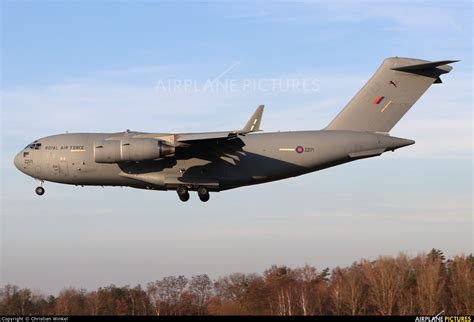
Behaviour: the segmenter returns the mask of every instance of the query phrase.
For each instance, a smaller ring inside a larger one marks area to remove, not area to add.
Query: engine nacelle
[[[114,140],[102,140],[94,142],[94,158],[96,163],[114,163],[126,161],[144,161],[158,159],[175,153],[175,148],[172,146],[165,143],[164,141],[150,138],[128,138],[130,139]]]

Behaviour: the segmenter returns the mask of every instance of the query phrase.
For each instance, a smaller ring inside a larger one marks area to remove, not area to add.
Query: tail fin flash
[[[439,76],[451,71],[452,67],[446,64],[457,62],[456,60],[449,60],[433,62],[416,59],[394,57],[385,59],[383,63],[372,77],[328,126],[325,130],[345,130],[375,132],[389,132],[393,127],[423,94],[433,83],[441,83]]]

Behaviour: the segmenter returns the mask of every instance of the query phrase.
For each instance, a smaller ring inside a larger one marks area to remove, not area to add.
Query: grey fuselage
[[[237,131],[169,134],[132,132],[128,131],[118,133],[98,134],[88,133],[54,135],[37,140],[28,146],[15,157],[14,163],[19,170],[38,180],[78,185],[127,186],[144,189],[163,190],[175,190],[182,201],[189,200],[189,190],[196,190],[201,202],[209,201],[209,191],[219,191],[293,177],[356,160],[380,155],[384,152],[412,144],[415,141],[389,136],[390,131],[432,84],[442,84],[440,76],[453,70],[449,64],[457,60],[430,61],[410,58],[390,57],[385,59],[370,79],[329,124],[323,130],[291,132],[259,133],[264,105],[259,105],[243,128]],[[44,194],[44,189],[41,185],[35,189],[38,195]]]
[[[253,133],[238,136],[235,140],[203,142],[191,145],[177,145],[174,154],[154,160],[110,163],[95,163],[95,143],[102,140],[121,140],[131,138],[179,138],[179,134],[160,134],[133,132],[125,132],[104,134],[94,133],[61,134],[46,137],[36,140],[33,145],[29,145],[16,156],[14,163],[19,170],[38,180],[77,185],[126,186],[137,188],[159,190],[174,190],[183,184],[190,190],[195,190],[200,186],[204,186],[210,191],[220,191],[238,187],[283,179],[300,175],[363,158],[377,156],[386,151],[392,150],[415,143],[414,141],[377,133],[333,130],[263,133]]]

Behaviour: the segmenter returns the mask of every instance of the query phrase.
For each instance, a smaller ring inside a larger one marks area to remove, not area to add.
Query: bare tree
[[[453,309],[452,314],[459,314],[474,315],[474,257],[471,255],[467,257],[463,256],[455,256],[452,261],[448,262],[449,280],[448,284],[449,288],[450,297]]]
[[[369,289],[368,294],[368,299],[374,307],[375,313],[383,315],[391,315],[396,313],[396,307],[397,301],[402,292],[402,290],[409,275],[409,263],[408,258],[402,254],[396,258],[384,257],[380,257],[374,262],[370,262],[364,259],[361,263]]]
[[[313,315],[315,311],[315,287],[319,280],[320,274],[315,267],[305,265],[304,267],[295,269],[294,273],[296,281],[295,290],[298,303],[304,316],[309,315]]]
[[[265,279],[265,283],[270,292],[269,300],[271,303],[272,310],[278,315],[293,315],[294,313],[296,302],[296,296],[294,290],[295,275],[289,267],[285,266],[273,266],[264,272]]]
[[[82,289],[78,290],[72,287],[61,290],[56,300],[56,314],[63,315],[77,315],[86,314],[85,307],[85,295],[86,291]]]
[[[354,315],[363,314],[366,306],[364,305],[367,295],[367,285],[364,279],[364,275],[360,264],[355,263],[349,268],[337,268],[333,270],[331,282],[331,297],[334,304],[334,314],[347,314]]]
[[[88,314],[94,315],[98,315],[99,313],[99,299],[98,295],[96,291],[92,291],[92,292],[87,293],[85,301],[88,308],[89,309]]]
[[[250,274],[235,273],[219,278],[214,284],[214,290],[216,295],[219,299],[220,305],[223,309],[219,310],[219,314],[263,314],[265,309],[264,303],[268,302],[265,294],[264,283],[262,277],[256,274]]]
[[[27,288],[21,289],[17,286],[11,285],[7,285],[0,291],[0,298],[2,301],[1,310],[2,314],[19,314],[24,315],[29,314],[32,307],[31,291]]]
[[[152,302],[154,306],[156,315],[160,315],[164,314],[167,315],[176,315],[180,314],[180,303],[181,297],[188,283],[188,279],[181,275],[179,276],[171,276],[165,277],[161,280],[155,282],[148,285],[148,292],[152,298]]]
[[[204,274],[205,275],[197,275],[192,277],[189,283],[189,291],[193,296],[193,304],[196,309],[196,314],[203,315],[207,314],[207,303],[209,299],[212,294],[212,282],[208,275]]]
[[[419,310],[418,314],[431,315],[436,315],[441,311],[446,309],[442,304],[442,299],[445,282],[445,278],[443,272],[443,265],[441,257],[423,256],[418,256],[413,260],[413,264],[416,276],[416,294]]]

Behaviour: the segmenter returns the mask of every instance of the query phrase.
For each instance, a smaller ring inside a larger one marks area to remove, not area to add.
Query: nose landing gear
[[[41,186],[38,186],[35,190],[36,194],[40,196],[41,196],[45,193],[45,189]]]
[[[42,187],[43,181],[40,181],[38,180],[40,184],[35,190],[36,194],[40,196],[41,196],[45,193],[45,189]]]

